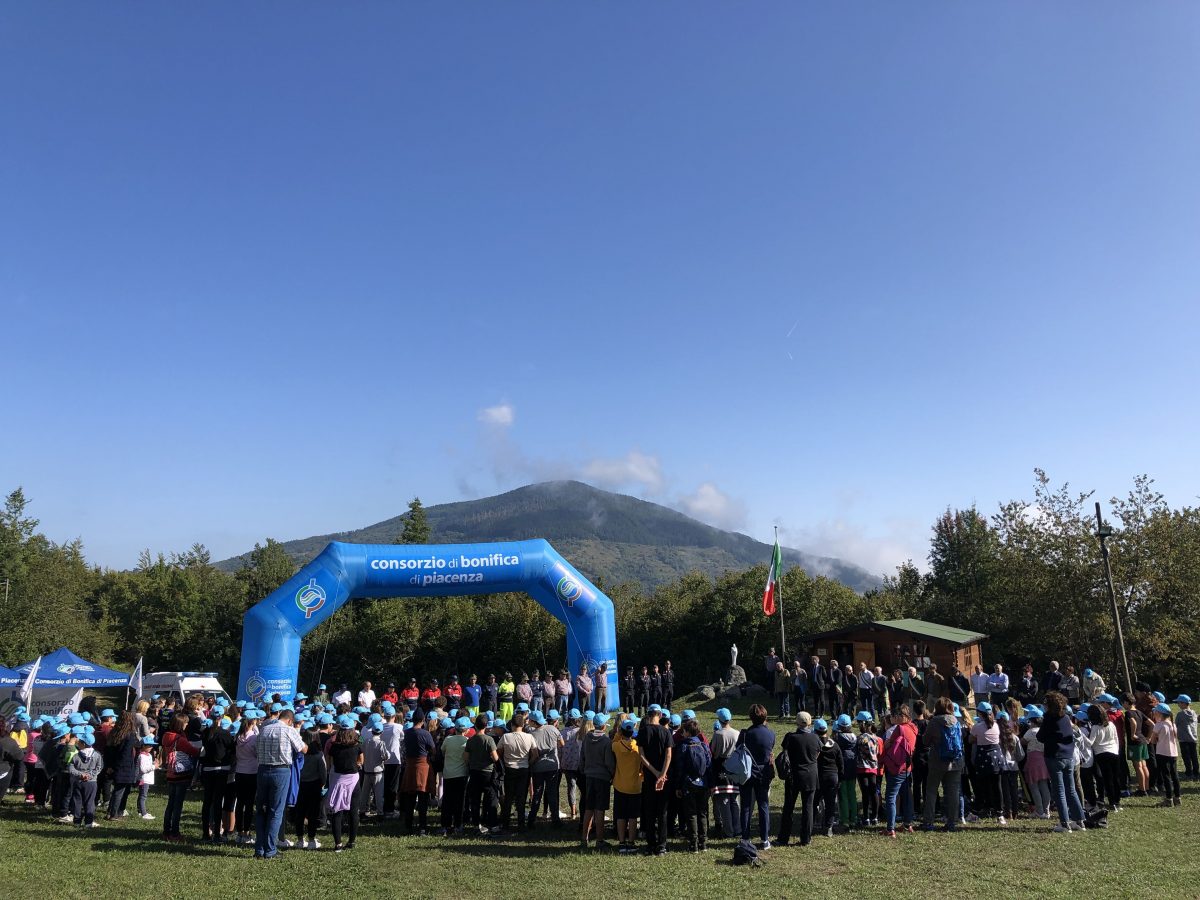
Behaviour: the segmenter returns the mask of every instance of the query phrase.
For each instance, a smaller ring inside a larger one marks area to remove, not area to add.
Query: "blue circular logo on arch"
[[[246,683],[246,692],[250,699],[256,701],[266,694],[267,686],[266,682],[260,675],[256,674],[248,679]]]
[[[579,582],[568,575],[562,577],[558,582],[556,586],[556,592],[559,598],[570,607],[583,596],[583,589]]]
[[[297,592],[295,599],[296,606],[304,613],[307,620],[316,612],[323,607],[326,601],[326,592],[317,582],[314,576],[308,584],[301,587]]]

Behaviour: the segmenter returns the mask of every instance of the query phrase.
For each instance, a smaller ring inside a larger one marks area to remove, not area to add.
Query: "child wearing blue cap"
[[[1159,781],[1163,796],[1161,806],[1168,807],[1181,805],[1180,788],[1177,767],[1177,760],[1179,753],[1177,730],[1170,708],[1165,702],[1160,702],[1153,707],[1151,715],[1154,721],[1150,739],[1155,751],[1155,760],[1159,776]]]
[[[72,757],[69,767],[69,775],[71,782],[71,803],[73,823],[78,826],[92,828],[98,825],[94,822],[97,792],[97,781],[104,767],[103,758],[94,749],[94,737],[86,733],[78,737],[78,750]]]
[[[1200,777],[1200,759],[1197,754],[1197,713],[1191,709],[1191,699],[1188,695],[1180,694],[1174,702],[1179,706],[1179,711],[1175,715],[1175,722],[1181,755],[1185,771],[1183,778],[1190,780]]]
[[[155,768],[153,753],[157,742],[153,736],[147,736],[140,739],[139,750],[137,759],[138,773],[138,787],[137,810],[139,817],[145,820],[154,820],[154,815],[149,813],[146,802],[151,788],[154,784]]]

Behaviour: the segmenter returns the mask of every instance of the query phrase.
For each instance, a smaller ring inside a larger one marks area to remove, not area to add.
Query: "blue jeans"
[[[543,696],[534,696],[531,698],[530,707],[531,711],[543,711]]]
[[[751,777],[741,786],[740,793],[742,807],[741,812],[741,829],[743,839],[749,840],[751,836],[751,821],[754,805],[758,808],[760,840],[768,841],[769,831],[769,781],[760,777]]]
[[[779,714],[781,718],[788,718],[791,714],[790,700],[791,698],[790,693],[784,692],[780,692],[776,694],[779,706]]]
[[[885,806],[887,821],[887,828],[890,832],[895,830],[897,815],[897,799],[899,795],[903,806],[904,825],[912,825],[914,818],[913,799],[911,790],[907,791],[903,790],[911,776],[909,772],[887,775],[887,786],[885,798]]]
[[[278,767],[260,767],[258,771],[256,799],[256,836],[255,855],[268,858],[277,855],[277,837],[284,817],[287,794],[291,778],[291,769],[287,765]]]
[[[185,798],[190,784],[188,780],[168,782],[167,803],[163,819],[163,834],[167,836],[180,834],[180,821]]]
[[[1075,788],[1073,759],[1061,759],[1047,756],[1045,762],[1051,777],[1051,788],[1057,801],[1060,823],[1064,826],[1068,825],[1068,821],[1079,822],[1084,821],[1084,813]]]
[[[555,707],[559,712],[561,716],[565,717],[569,710],[569,697],[565,695],[556,695]]]

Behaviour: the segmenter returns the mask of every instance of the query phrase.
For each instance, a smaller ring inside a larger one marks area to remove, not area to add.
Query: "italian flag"
[[[766,585],[764,589],[762,605],[764,616],[773,616],[776,610],[776,598],[778,591],[778,583],[782,569],[781,549],[776,536],[773,554]]]

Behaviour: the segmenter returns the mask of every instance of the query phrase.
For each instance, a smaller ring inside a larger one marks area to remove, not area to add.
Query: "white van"
[[[181,701],[194,693],[211,694],[229,705],[230,698],[219,681],[217,673],[207,672],[153,672],[142,676],[142,699],[150,700],[157,693],[164,699],[173,695],[177,701]]]

